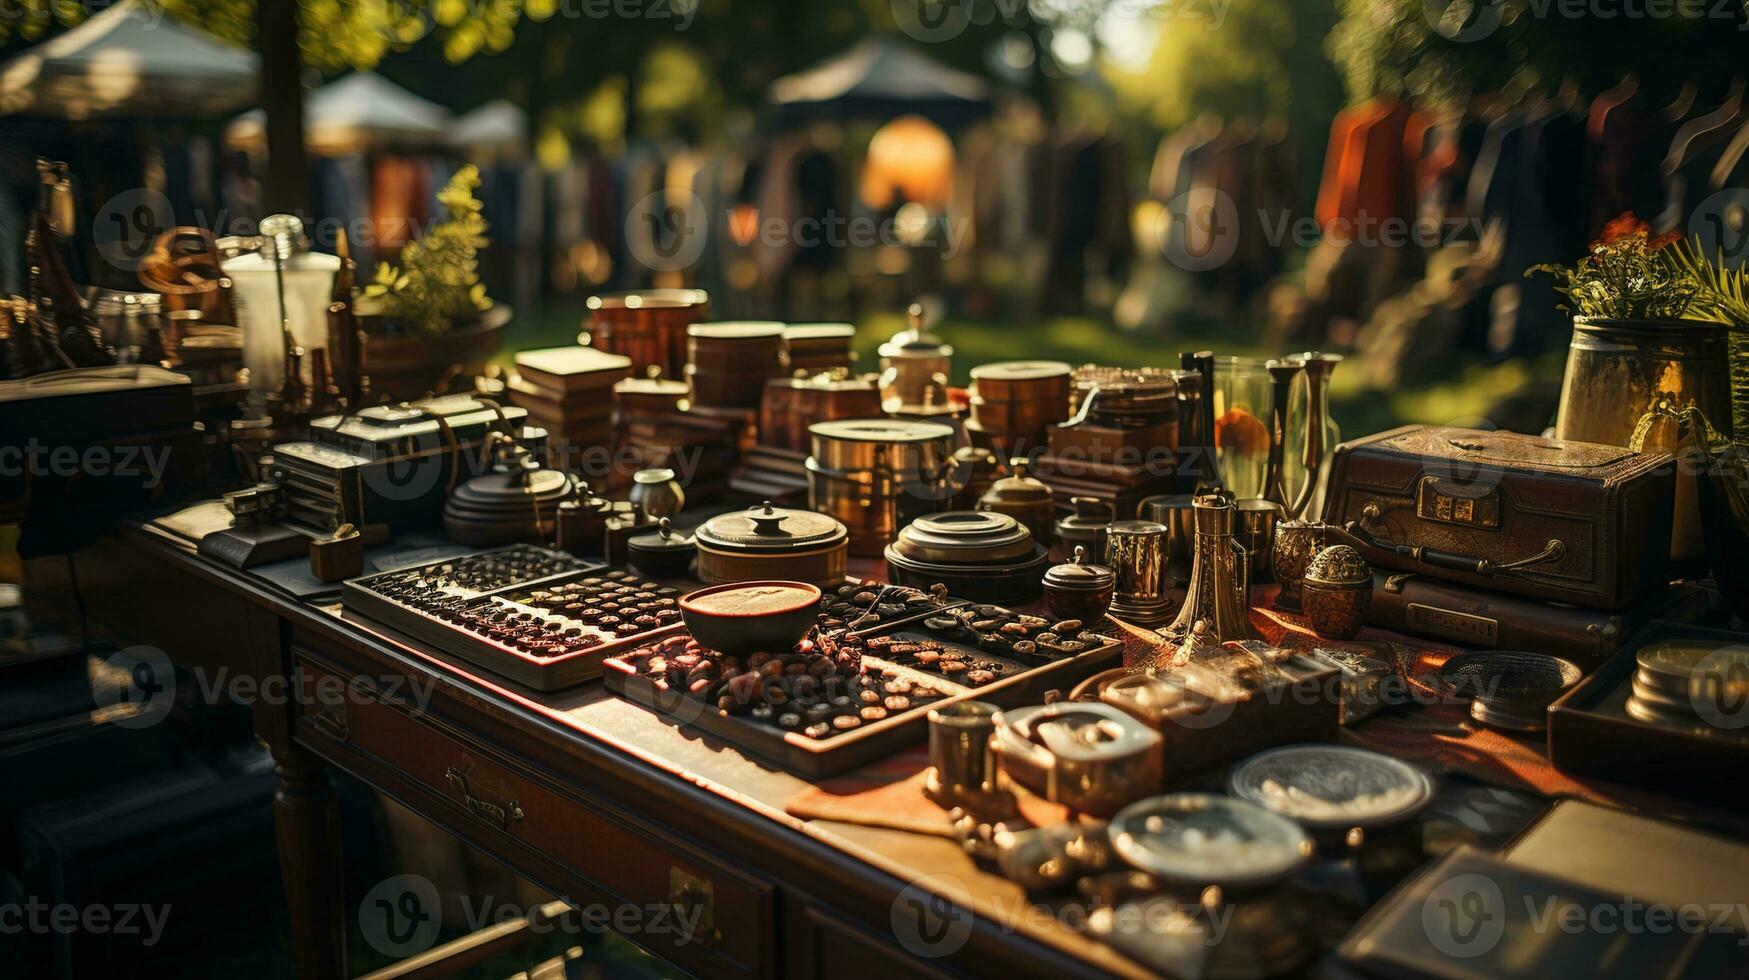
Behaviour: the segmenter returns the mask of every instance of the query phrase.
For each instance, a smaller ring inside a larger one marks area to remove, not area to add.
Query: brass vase
[[[1678,405],[1694,405],[1729,438],[1732,406],[1728,365],[1728,326],[1721,324],[1689,320],[1624,320],[1576,316],[1555,424],[1556,439],[1629,447],[1641,417],[1662,400]],[[1678,472],[1670,558],[1692,564],[1706,552],[1699,511],[1698,488],[1693,474]],[[1676,453],[1678,446],[1675,424],[1654,426],[1643,448]]]

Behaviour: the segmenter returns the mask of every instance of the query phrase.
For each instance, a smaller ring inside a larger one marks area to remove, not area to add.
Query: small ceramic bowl
[[[822,595],[820,588],[807,583],[784,581],[760,581],[712,586],[685,595],[678,601],[682,619],[691,634],[704,646],[736,657],[761,652],[788,653],[816,622]]]

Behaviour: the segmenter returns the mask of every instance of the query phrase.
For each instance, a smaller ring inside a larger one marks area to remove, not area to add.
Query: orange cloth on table
[[[1351,239],[1361,232],[1364,221],[1368,238],[1376,237],[1378,221],[1404,215],[1406,168],[1404,148],[1410,114],[1409,108],[1393,100],[1380,98],[1340,111],[1334,120],[1315,212],[1320,226],[1328,232],[1336,223],[1347,225],[1338,236]]]

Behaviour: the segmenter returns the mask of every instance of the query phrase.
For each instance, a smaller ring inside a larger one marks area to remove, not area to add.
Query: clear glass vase
[[[1262,496],[1267,471],[1270,441],[1268,423],[1273,392],[1271,378],[1261,358],[1225,356],[1215,358],[1214,377],[1215,455],[1226,488],[1238,499]]]

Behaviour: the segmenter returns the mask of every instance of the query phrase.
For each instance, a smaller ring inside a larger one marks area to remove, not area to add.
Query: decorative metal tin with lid
[[[1012,518],[998,513],[955,511],[923,516],[904,529],[884,553],[893,582],[923,589],[938,583],[945,584],[953,595],[985,602],[1023,602],[1038,598],[1048,557],[1044,549],[1033,541],[1029,532]]]
[[[1319,551],[1307,567],[1302,582],[1302,607],[1309,623],[1321,636],[1339,639],[1350,639],[1358,633],[1371,602],[1372,574],[1370,568],[1357,549],[1345,544],[1336,544]]]
[[[1110,607],[1116,584],[1116,574],[1110,568],[1089,562],[1087,549],[1083,546],[1076,546],[1070,561],[1054,566],[1046,572],[1043,582],[1047,606],[1054,617],[1064,620],[1077,619],[1090,625],[1103,619]]]
[[[668,517],[662,517],[655,532],[633,536],[627,543],[629,561],[638,571],[655,578],[679,578],[687,576],[696,553],[696,543],[693,536],[680,534],[674,531]]]
[[[1053,492],[1049,486],[1031,475],[1028,458],[1016,456],[1010,460],[1011,475],[996,481],[980,500],[978,509],[1005,514],[1016,519],[1028,529],[1036,541],[1047,546],[1051,539],[1055,513]]]
[[[1056,521],[1054,527],[1054,548],[1066,557],[1073,554],[1077,546],[1085,548],[1090,561],[1098,561],[1103,558],[1105,530],[1115,517],[1112,505],[1096,497],[1079,496],[1070,499],[1072,513]]]
[[[695,535],[698,553],[698,577],[708,584],[781,579],[836,586],[847,576],[848,533],[845,526],[830,516],[804,510],[775,507],[767,502],[748,510],[719,515],[698,528]]]

